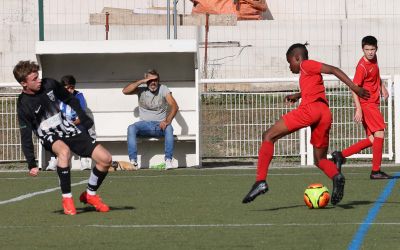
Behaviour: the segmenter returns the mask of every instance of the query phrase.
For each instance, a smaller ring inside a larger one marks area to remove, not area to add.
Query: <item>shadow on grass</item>
[[[336,207],[338,207],[344,209],[353,209],[359,206],[362,206],[374,204],[377,201],[351,201],[351,202],[340,204],[339,204],[335,206],[329,205],[326,207],[321,209],[332,209]],[[267,209],[253,210],[254,211],[275,211],[279,210],[296,208],[306,206],[303,204],[299,205],[287,206],[271,208]],[[400,204],[400,202],[384,202],[387,203],[396,204]]]
[[[339,207],[345,209],[352,209],[358,206],[370,205],[371,204],[375,203],[375,201],[353,201],[343,204],[339,204],[335,206],[331,205],[329,205],[322,209],[332,209],[336,207]],[[303,204],[299,205],[287,206],[271,208],[267,209],[255,210],[253,211],[275,211],[285,209],[290,209],[294,208],[303,207],[306,205]],[[400,203],[400,202],[394,202],[396,203]]]
[[[275,211],[285,209],[289,209],[301,207],[305,207],[305,205],[303,204],[301,205],[296,205],[290,206],[278,207],[266,209],[252,210],[255,211]]]
[[[352,209],[355,207],[353,206],[358,206],[369,205],[374,203],[374,201],[353,201],[349,202],[345,204],[339,204],[335,206],[345,209]]]
[[[110,210],[109,212],[121,210],[135,210],[136,208],[132,206],[124,206],[118,207],[114,206],[110,206]],[[78,214],[90,212],[96,212],[95,208],[93,207],[87,206],[89,207],[77,208],[76,207],[77,213]],[[57,210],[53,212],[55,213],[64,214],[63,210]]]

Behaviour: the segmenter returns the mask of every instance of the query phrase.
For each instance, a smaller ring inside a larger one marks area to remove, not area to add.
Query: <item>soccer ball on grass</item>
[[[330,198],[329,189],[328,191],[327,187],[322,184],[318,183],[314,183],[316,184],[310,184],[306,189],[304,193],[304,201],[306,205],[310,208],[323,208],[327,206],[329,202]]]

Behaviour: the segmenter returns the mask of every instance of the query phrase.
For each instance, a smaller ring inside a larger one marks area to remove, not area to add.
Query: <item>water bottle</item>
[[[165,168],[165,163],[159,163],[161,164],[151,165],[150,168],[151,169],[164,170]]]

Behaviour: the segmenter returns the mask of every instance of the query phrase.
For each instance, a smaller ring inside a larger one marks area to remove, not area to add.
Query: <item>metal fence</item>
[[[257,157],[261,138],[262,132],[272,125],[284,114],[295,107],[285,105],[285,96],[295,91],[297,84],[297,78],[282,78],[280,79],[205,79],[200,82],[210,90],[202,94],[201,117],[201,132],[203,157]],[[354,111],[353,99],[348,87],[333,77],[324,77],[326,92],[333,118],[333,122],[330,135],[330,150],[341,150],[366,137],[363,127],[353,121]],[[274,156],[285,158],[300,158],[301,164],[313,165],[313,149],[310,143],[311,131],[309,127],[307,130],[302,129],[277,141]],[[388,100],[381,102],[381,111],[384,116],[387,127],[383,152],[383,158],[393,160],[393,118],[392,93],[393,83],[390,76],[383,76],[382,78],[387,86],[390,96]],[[253,89],[261,83],[266,86],[271,85],[269,89],[278,89],[287,84],[286,91],[280,91],[266,90],[261,93],[235,91],[234,85],[254,85],[248,89]],[[372,158],[371,150],[366,150],[350,157],[355,158]],[[222,88],[231,89],[229,93]]]
[[[0,88],[0,149],[0,162],[11,162],[24,161],[25,158],[22,152],[20,135],[18,122],[17,115],[16,106],[18,95],[15,91]],[[34,140],[36,152],[38,152],[38,141]]]
[[[297,78],[273,78],[269,79],[223,79],[201,80],[203,88],[207,85],[207,90],[201,94],[201,114],[200,125],[201,149],[203,158],[232,158],[257,157],[261,139],[262,132],[266,130],[278,120],[282,115],[296,107],[286,105],[284,100],[285,96],[297,90]],[[333,117],[333,122],[330,137],[330,149],[333,150],[345,148],[365,137],[364,129],[353,121],[354,109],[351,93],[347,87],[332,77],[325,77],[326,91]],[[21,150],[19,130],[16,109],[17,91],[9,91],[9,88],[0,88],[0,110],[1,114],[0,131],[0,162],[24,161],[24,157]],[[310,137],[310,128],[300,130],[281,139],[275,145],[275,157],[286,160],[290,159],[303,165],[313,165],[313,154],[312,147],[309,143]],[[382,101],[381,108],[387,127],[383,152],[383,157],[392,161],[394,155],[393,146],[393,82],[390,76],[382,76],[390,94],[387,102]],[[372,158],[371,151],[367,149],[351,157],[357,158]],[[37,152],[39,151],[37,140],[35,141]],[[238,90],[239,85],[247,91]],[[266,86],[270,89],[262,90]],[[278,91],[272,89],[283,89]]]

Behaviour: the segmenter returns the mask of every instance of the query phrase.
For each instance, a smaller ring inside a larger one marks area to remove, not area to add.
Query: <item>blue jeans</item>
[[[129,159],[132,160],[137,161],[137,136],[146,137],[165,137],[165,159],[172,159],[173,154],[174,144],[173,128],[170,123],[165,130],[161,130],[160,126],[160,122],[156,121],[140,121],[130,125],[127,132],[128,134],[127,138],[128,146],[128,151]]]

